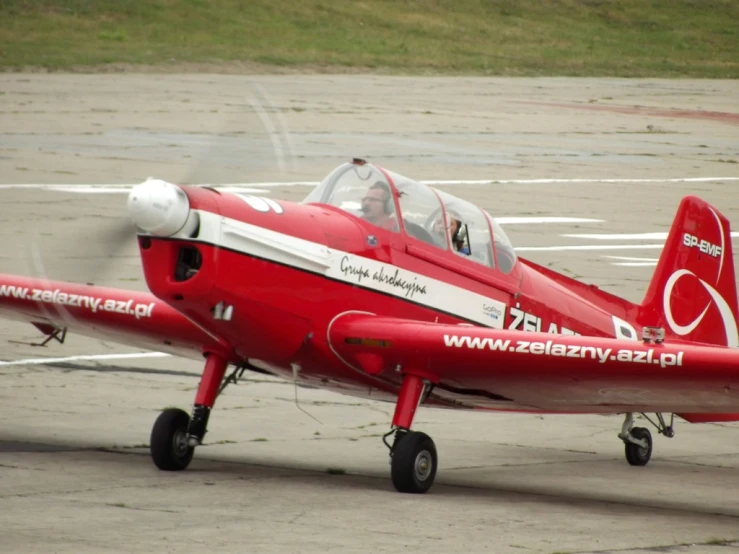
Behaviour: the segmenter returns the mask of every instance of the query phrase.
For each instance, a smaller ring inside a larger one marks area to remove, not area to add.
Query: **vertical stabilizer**
[[[729,221],[715,208],[700,198],[688,195],[681,202],[639,313],[638,324],[663,327],[667,333],[685,340],[735,347],[739,346],[739,333],[737,327],[737,295]]]

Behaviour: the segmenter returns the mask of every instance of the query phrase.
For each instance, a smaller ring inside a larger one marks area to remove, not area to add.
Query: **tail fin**
[[[639,309],[638,324],[663,327],[668,334],[687,340],[734,347],[739,346],[739,333],[737,329],[737,297],[729,221],[711,205],[696,196],[686,196],[681,202],[666,241],[644,300]]]

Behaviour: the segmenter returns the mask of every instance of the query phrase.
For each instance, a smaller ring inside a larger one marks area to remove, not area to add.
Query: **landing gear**
[[[395,434],[392,446],[385,442],[390,449],[391,465],[391,475],[393,484],[398,492],[421,494],[427,492],[433,484],[436,475],[438,460],[435,444],[429,436],[420,432],[410,431],[411,426],[417,407],[428,391],[429,383],[416,375],[406,374],[403,379],[392,423],[392,430],[383,437],[383,442],[390,435]]]
[[[633,427],[634,421],[633,413],[627,413],[623,424],[621,433],[618,435],[623,441],[625,445],[625,454],[627,462],[633,466],[645,466],[649,461],[651,457],[653,446],[653,442],[651,434],[648,429],[641,427]],[[651,424],[655,426],[659,433],[668,438],[672,438],[675,434],[674,427],[674,413],[671,417],[669,425],[666,423],[662,413],[657,413],[657,422],[652,421],[646,414],[642,414]]]
[[[393,484],[399,492],[410,493],[425,493],[432,485],[436,474],[438,458],[434,442],[429,436],[420,432],[407,432],[402,434],[401,438],[396,440],[391,455],[391,475]]]
[[[650,461],[653,445],[651,434],[648,429],[641,427],[636,427],[631,430],[631,436],[636,442],[625,442],[625,455],[629,464],[633,466],[644,466]]]
[[[152,429],[150,441],[150,448],[152,459],[158,468],[165,471],[178,471],[187,468],[194,454],[194,448],[188,444],[187,431],[191,417],[181,409],[167,409],[162,412],[157,419]]]
[[[201,444],[207,430],[208,419],[216,398],[226,385],[220,387],[229,361],[215,354],[208,354],[205,367],[195,400],[191,417],[181,409],[166,409],[159,416],[153,426],[150,439],[150,451],[153,462],[160,469],[166,471],[180,471],[186,469],[190,463],[194,454],[194,448]]]

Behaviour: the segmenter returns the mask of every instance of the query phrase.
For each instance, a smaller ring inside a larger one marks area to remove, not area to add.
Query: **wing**
[[[328,340],[335,354],[347,364],[359,370],[397,382],[403,371],[414,372],[435,383],[434,394],[444,397],[449,391],[467,391],[473,404],[476,399],[495,398],[510,402],[512,407],[528,407],[543,411],[604,413],[635,412],[658,412],[707,414],[739,412],[739,349],[693,343],[655,344],[600,337],[569,336],[490,329],[470,326],[441,324],[355,314],[340,317],[329,327]]]
[[[0,317],[32,323],[43,331],[65,328],[71,332],[150,350],[165,352],[180,356],[202,359],[203,349],[223,349],[217,338],[209,334],[170,306],[148,293],[27,278],[0,274]]]

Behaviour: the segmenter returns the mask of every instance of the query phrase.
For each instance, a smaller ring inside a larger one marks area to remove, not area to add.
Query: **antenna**
[[[299,404],[298,399],[298,390],[297,381],[298,377],[301,367],[297,364],[292,363],[291,366],[293,372],[293,376],[295,396],[295,403],[297,408],[304,413],[319,423],[323,425],[321,421],[302,408]]]

